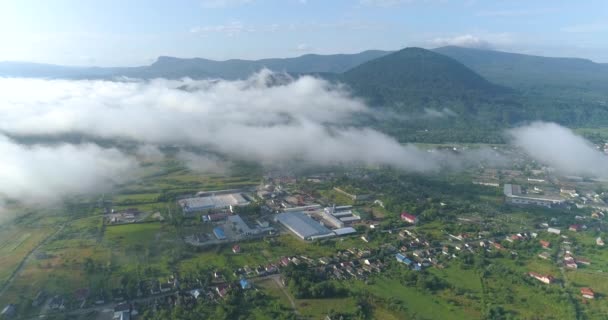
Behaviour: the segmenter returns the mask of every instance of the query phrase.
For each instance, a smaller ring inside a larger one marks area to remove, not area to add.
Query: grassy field
[[[3,284],[7,280],[27,254],[49,235],[50,235],[53,230],[49,228],[26,228],[12,227],[12,228],[0,230],[0,284]]]

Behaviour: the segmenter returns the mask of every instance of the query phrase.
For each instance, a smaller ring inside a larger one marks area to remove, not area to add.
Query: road
[[[62,231],[65,226],[65,224],[59,227],[54,233],[50,235],[42,241],[27,254],[3,285],[0,291],[0,297],[3,296],[6,291],[12,284],[14,280],[20,273],[29,260],[30,260],[35,252],[41,247],[47,243],[52,240],[52,238]]]
[[[296,304],[293,298],[290,293],[286,291],[284,286],[280,280],[280,274],[277,274],[273,275],[267,277],[271,279],[276,283],[276,284],[281,291],[288,299],[296,315],[300,315],[297,309]]]

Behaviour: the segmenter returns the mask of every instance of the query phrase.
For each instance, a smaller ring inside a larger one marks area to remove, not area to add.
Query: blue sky
[[[8,0],[0,2],[0,60],[17,60],[72,65],[125,66],[149,64],[161,55],[218,59],[242,58],[249,59],[296,56],[307,53],[351,53],[371,49],[393,50],[409,46],[432,48],[449,44],[552,56],[572,56],[588,58],[600,62],[608,62],[608,0],[575,1],[547,0],[162,0]]]

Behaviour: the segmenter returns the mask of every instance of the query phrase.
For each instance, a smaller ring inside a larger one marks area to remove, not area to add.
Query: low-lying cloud
[[[158,146],[170,146],[199,152],[180,151],[176,156],[191,169],[203,172],[226,172],[231,161],[255,161],[265,165],[282,165],[295,162],[316,165],[356,165],[387,166],[417,172],[433,172],[443,169],[457,169],[483,161],[504,164],[504,159],[491,149],[473,150],[458,154],[442,151],[429,152],[412,145],[403,145],[394,138],[373,129],[351,126],[351,119],[364,115],[375,117],[376,113],[355,97],[344,86],[308,76],[293,79],[288,76],[264,70],[245,80],[232,81],[216,80],[168,80],[130,81],[14,79],[0,78],[0,133],[11,136],[44,136],[81,135],[103,139],[121,139],[135,142],[141,146],[130,155],[93,144],[79,145],[38,145],[26,147],[0,135],[0,150],[4,157],[0,167],[0,194],[13,198],[51,199],[68,194],[93,191],[124,180],[137,171],[138,163],[163,160],[164,156]],[[564,129],[537,125],[531,129],[522,128],[510,132],[515,143],[538,158],[553,157],[554,147],[545,150],[530,143],[547,131],[550,138],[557,131],[563,133]],[[433,118],[455,116],[448,108],[440,110],[428,109],[412,118]],[[570,168],[569,161],[555,163],[556,167]],[[595,153],[590,153],[593,160],[582,168],[598,161]],[[572,144],[577,145],[585,141],[572,139]]]
[[[0,198],[4,197],[18,199],[22,202],[32,204],[42,201],[51,201],[56,200],[65,195],[78,194],[102,190],[116,183],[122,182],[129,177],[133,169],[137,167],[137,163],[134,159],[115,149],[105,149],[93,144],[76,146],[72,145],[48,146],[37,146],[29,147],[17,144],[9,139],[0,135],[0,153],[2,157],[0,164]]]
[[[344,86],[308,76],[293,79],[286,75],[263,70],[248,79],[235,81],[213,80],[171,80],[159,79],[147,81],[57,80],[10,78],[0,78],[0,113],[0,132],[14,137],[80,135],[105,139],[120,139],[133,141],[141,145],[130,157],[114,149],[106,149],[93,145],[78,146],[65,144],[60,146],[40,145],[32,147],[20,146],[5,138],[0,139],[4,154],[10,154],[0,172],[0,192],[13,197],[31,196],[43,199],[57,195],[90,190],[94,187],[110,183],[125,170],[135,168],[139,162],[157,161],[165,157],[157,146],[170,145],[186,149],[194,147],[214,156],[183,151],[176,156],[193,170],[208,172],[226,172],[226,162],[219,159],[256,161],[265,165],[284,164],[294,161],[314,165],[385,165],[407,170],[426,172],[438,170],[455,161],[445,161],[451,154],[431,153],[411,145],[403,145],[393,138],[373,129],[349,126],[354,116],[374,114],[362,101],[352,96]],[[450,109],[436,110],[429,109],[414,117],[427,118],[452,116]]]
[[[461,35],[452,37],[443,37],[432,39],[431,41],[434,45],[439,46],[456,46],[472,48],[483,49],[492,49],[493,47],[490,42],[470,34]]]
[[[580,175],[595,177],[608,178],[608,157],[597,149],[593,144],[569,129],[554,123],[536,122],[529,125],[509,130],[507,134],[512,140],[513,144],[519,147],[536,160],[546,164],[565,174]]]

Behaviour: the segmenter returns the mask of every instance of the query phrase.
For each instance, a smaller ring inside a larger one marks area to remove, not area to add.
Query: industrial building
[[[333,206],[324,208],[322,214],[323,220],[334,228],[344,228],[346,224],[351,224],[357,222],[361,220],[360,216],[353,211],[351,206]]]
[[[335,233],[311,218],[303,212],[290,212],[278,214],[275,218],[275,220],[280,223],[286,228],[302,239],[307,240],[312,240],[334,236]]]
[[[562,205],[565,201],[564,199],[558,196],[542,195],[534,195],[526,194],[522,193],[521,187],[519,185],[505,184],[504,189],[505,201],[510,204],[519,205],[534,205],[546,207],[550,208],[556,205]]]
[[[186,215],[212,209],[230,208],[234,206],[243,206],[249,204],[250,202],[243,193],[237,190],[222,190],[220,191],[200,192],[195,195],[197,196],[178,200],[178,203],[182,209],[185,216]]]

